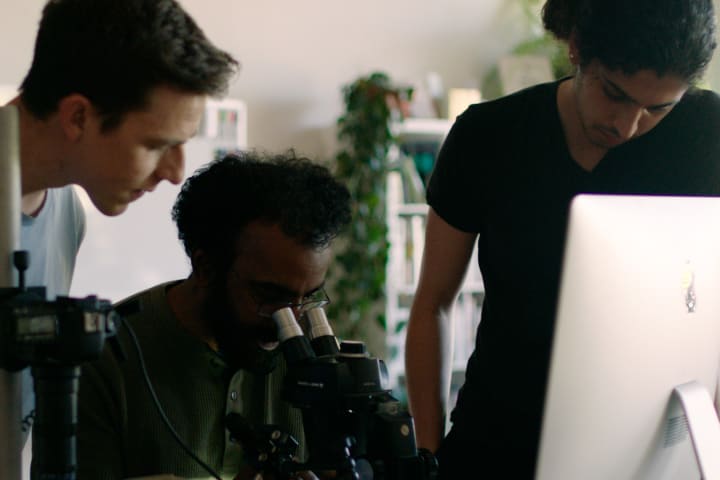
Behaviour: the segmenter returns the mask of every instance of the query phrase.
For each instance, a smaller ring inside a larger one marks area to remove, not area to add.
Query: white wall
[[[374,70],[384,70],[400,83],[421,81],[427,72],[436,71],[442,75],[446,88],[477,84],[499,56],[524,36],[525,25],[515,0],[242,0],[180,0],[212,40],[235,55],[242,64],[242,70],[231,86],[230,96],[245,99],[249,108],[249,145],[276,150],[294,146],[303,152],[321,158],[331,158],[335,150],[334,123],[342,108],[339,89],[356,77]],[[36,27],[44,0],[0,0],[0,31],[4,41],[0,43],[0,84],[18,84],[29,66]],[[715,60],[707,75],[714,86],[720,83],[720,61]]]
[[[308,153],[326,157],[334,152],[334,122],[342,110],[340,87],[358,76],[377,69],[385,71],[397,82],[421,81],[429,70],[440,72],[447,86],[476,84],[493,61],[522,35],[523,24],[511,25],[518,15],[511,6],[516,0],[309,0],[305,1],[281,0],[212,0],[183,0],[182,2],[216,43],[230,50],[242,62],[242,70],[232,87],[231,94],[247,100],[249,112],[249,139],[251,146],[278,148],[294,146]]]
[[[304,153],[329,159],[335,150],[334,123],[342,108],[339,89],[357,76],[376,70],[384,70],[399,82],[420,82],[428,71],[441,73],[446,87],[469,86],[477,83],[502,53],[524,36],[525,25],[517,7],[517,0],[262,0],[180,0],[214,42],[233,53],[242,64],[242,70],[231,86],[230,96],[245,99],[249,108],[249,145],[277,150],[294,145]],[[4,40],[0,45],[0,84],[18,84],[29,65],[36,27],[44,0],[0,0],[0,31]],[[715,86],[720,80],[720,66],[716,60],[707,75]]]
[[[261,0],[180,0],[215,43],[231,52],[242,64],[242,70],[231,86],[230,96],[245,99],[249,109],[249,145],[277,150],[293,146],[304,153],[329,159],[335,150],[334,124],[342,109],[340,88],[360,75],[383,69],[397,82],[421,81],[430,70],[441,74],[446,87],[478,84],[497,57],[523,36],[525,27],[514,0]],[[29,66],[36,27],[44,0],[0,0],[0,31],[4,40],[0,45],[0,84],[18,84]]]

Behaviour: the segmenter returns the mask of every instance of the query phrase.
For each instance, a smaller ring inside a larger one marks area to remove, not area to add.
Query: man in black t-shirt
[[[697,195],[720,195],[720,96],[692,86],[704,72],[716,46],[712,0],[636,0],[583,0],[574,2],[549,0],[542,11],[546,28],[568,44],[570,60],[576,68],[576,75],[471,107],[458,118],[442,148],[428,187],[429,212],[422,272],[409,323],[406,358],[410,406],[415,419],[418,444],[438,453],[441,478],[464,478],[468,471],[471,478],[533,478],[538,446],[568,208],[571,198],[580,192]],[[476,241],[486,292],[476,346],[467,366],[466,379],[451,417],[452,429],[443,439],[452,345],[450,311]]]

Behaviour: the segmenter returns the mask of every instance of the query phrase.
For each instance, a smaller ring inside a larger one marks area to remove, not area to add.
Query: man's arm
[[[450,315],[455,299],[463,281],[474,246],[476,235],[460,231],[449,225],[431,208],[428,214],[425,243],[420,279],[411,310],[406,342],[406,371],[410,409],[415,421],[417,445],[435,453],[444,434],[444,425],[450,386],[452,361],[453,325]]]

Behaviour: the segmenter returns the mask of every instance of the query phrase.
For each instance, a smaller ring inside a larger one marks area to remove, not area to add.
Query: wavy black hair
[[[284,233],[303,245],[314,248],[325,248],[350,223],[350,195],[347,187],[335,179],[327,168],[297,155],[294,150],[273,154],[250,150],[230,154],[211,162],[197,171],[185,181],[172,210],[172,217],[178,227],[178,235],[190,259],[196,250],[203,250],[220,269],[230,264],[235,254],[234,245],[238,237],[249,223],[256,221],[278,224]]]
[[[102,128],[107,131],[120,124],[125,113],[143,108],[152,89],[162,85],[197,94],[220,96],[226,91],[230,77],[237,71],[238,63],[230,54],[215,47],[186,11],[174,0],[49,0],[44,7],[37,34],[32,64],[20,87],[22,102],[34,116],[42,119],[55,112],[60,99],[76,92],[87,97],[102,115]]]
[[[574,36],[581,64],[586,65],[595,59],[611,70],[620,70],[629,75],[645,69],[655,71],[659,76],[674,74],[692,84],[702,77],[711,59],[716,46],[715,29],[715,14],[712,0],[547,0],[543,7],[542,16],[545,28],[561,40],[568,41]]]

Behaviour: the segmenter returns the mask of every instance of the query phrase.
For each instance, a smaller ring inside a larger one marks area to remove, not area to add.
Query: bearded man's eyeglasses
[[[283,308],[289,307],[294,310],[296,316],[300,317],[306,312],[314,308],[323,307],[329,304],[330,300],[323,287],[302,298],[304,299],[300,302],[296,302],[272,299],[263,299],[262,296],[256,293],[249,292],[250,296],[257,305],[257,314],[262,317],[271,317],[273,313]]]

